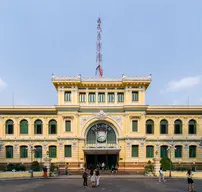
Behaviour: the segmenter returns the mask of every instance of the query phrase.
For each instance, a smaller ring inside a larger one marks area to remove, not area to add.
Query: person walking
[[[105,165],[104,161],[101,165],[103,171],[105,169]]]
[[[187,176],[188,186],[188,191],[190,192],[194,192],[194,182],[192,176],[193,178],[193,175],[191,170],[190,168],[187,172]]]
[[[87,185],[87,180],[88,176],[87,169],[85,169],[82,176],[83,178],[83,186],[86,187]]]
[[[111,170],[112,175],[113,174],[115,169],[114,165],[112,163]]]
[[[96,180],[96,186],[99,186],[100,174],[99,169],[97,169],[95,170]]]
[[[97,172],[93,171],[93,175],[91,177],[91,183],[92,187],[95,187],[96,177],[96,173]]]
[[[44,176],[44,178],[47,178],[48,177],[47,172],[47,167],[45,165],[43,168]]]
[[[159,171],[159,181],[160,183],[162,179],[165,183],[165,181],[164,176],[162,168],[162,166]]]

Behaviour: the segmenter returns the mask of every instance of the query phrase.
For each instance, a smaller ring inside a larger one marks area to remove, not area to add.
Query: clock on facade
[[[105,142],[106,140],[106,132],[102,131],[98,131],[97,134],[97,141],[100,142]]]

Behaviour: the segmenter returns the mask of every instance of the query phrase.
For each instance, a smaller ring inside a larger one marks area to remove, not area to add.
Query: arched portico
[[[120,150],[118,143],[117,134],[118,136],[117,130],[114,126],[114,125],[109,122],[105,120],[106,121],[96,121],[90,124],[87,128],[84,135],[85,135],[85,146],[83,150],[85,157],[87,166],[93,166],[95,167],[104,162],[106,166],[107,169],[110,169],[112,165],[116,166],[118,162],[118,158]]]

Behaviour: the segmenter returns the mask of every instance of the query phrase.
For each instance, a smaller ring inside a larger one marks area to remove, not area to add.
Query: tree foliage
[[[171,167],[171,171],[172,170],[174,166],[173,165],[172,161],[168,158],[167,157],[163,157],[160,162],[161,164],[161,168],[162,166],[163,171],[170,170]]]

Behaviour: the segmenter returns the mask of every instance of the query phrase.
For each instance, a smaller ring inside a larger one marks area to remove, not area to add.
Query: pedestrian
[[[48,174],[47,176],[47,167],[45,165],[43,168],[44,176],[44,178],[47,178]]]
[[[83,186],[86,187],[87,185],[87,180],[88,176],[87,169],[85,169],[82,175],[83,179]]]
[[[99,169],[97,169],[95,170],[96,180],[96,186],[99,186],[100,174]]]
[[[101,165],[102,169],[103,171],[105,167],[105,165],[104,161]]]
[[[165,183],[165,181],[164,176],[162,168],[162,166],[159,171],[159,181],[160,183],[162,179]]]
[[[193,178],[193,175],[191,169],[188,169],[187,173],[188,187],[188,191],[190,192],[194,192],[194,182],[192,176]]]
[[[113,174],[115,170],[115,168],[113,164],[111,167],[111,173]]]
[[[94,187],[95,187],[96,178],[96,174],[95,173],[97,172],[93,171],[93,175],[91,177],[91,186]]]
[[[65,169],[65,175],[68,175],[68,167],[69,163],[67,161]]]

